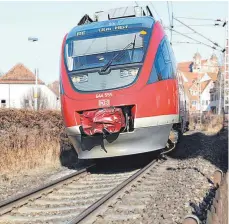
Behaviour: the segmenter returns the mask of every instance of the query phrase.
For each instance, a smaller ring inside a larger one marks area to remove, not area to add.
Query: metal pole
[[[220,87],[219,96],[219,102],[218,115],[222,114],[221,113],[221,109],[222,105],[221,107],[222,101],[221,97],[222,99],[222,75],[223,77],[221,69],[220,71],[220,76],[219,89]],[[217,90],[216,93],[218,92]]]
[[[10,83],[9,85],[9,109],[10,107]]]
[[[224,113],[225,111],[228,115],[229,99],[229,74],[228,76],[229,70],[228,72],[229,68],[229,54],[228,50],[229,46],[228,39],[228,20],[225,21],[226,25],[225,24],[226,32],[226,36],[225,40],[226,42],[225,44],[226,48],[225,46],[224,59]]]
[[[38,73],[37,75],[38,71],[36,67],[35,71],[35,75],[36,77],[35,82],[35,86],[34,101],[34,107],[37,112],[38,109],[38,103],[37,99],[38,101],[37,90],[37,79]]]
[[[201,129],[202,119],[202,115],[201,117],[202,113],[202,109],[201,106],[202,108],[201,101],[202,97],[201,96],[201,80],[200,73],[198,73],[198,90],[199,102],[199,106],[198,110],[199,108],[199,113],[197,117],[197,122],[199,126],[199,128],[198,126],[199,130]]]
[[[174,28],[173,24],[173,20],[174,18],[173,13],[173,9],[172,12],[172,16],[171,29],[171,40],[170,41],[172,46],[172,36],[173,32],[172,34],[173,31],[173,26]]]
[[[37,78],[38,74],[38,70],[36,67],[35,72],[35,78],[36,76],[35,80],[35,84],[34,97],[34,108],[37,112],[38,108],[38,100],[37,102],[38,98],[37,92],[38,76]],[[29,36],[28,41],[33,42],[38,42],[38,38],[36,37],[30,37]]]

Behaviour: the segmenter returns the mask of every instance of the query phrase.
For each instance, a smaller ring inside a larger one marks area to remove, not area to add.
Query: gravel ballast
[[[216,169],[220,169],[224,172],[226,172],[228,168],[228,133],[225,131],[218,135],[211,134],[204,132],[187,132],[182,138],[175,151],[167,156],[172,158],[176,165],[164,172],[159,184],[153,189],[157,192],[152,197],[146,208],[136,223],[145,223],[164,224],[181,223],[185,215],[192,214],[196,215],[200,219],[201,224],[206,223],[207,212],[214,197],[215,191],[212,180],[213,180],[213,174]],[[8,197],[18,193],[24,192],[33,187],[41,185],[41,183],[50,181],[63,175],[68,174],[72,170],[65,168],[59,168],[57,169],[40,171],[35,174],[26,176],[17,176],[17,180],[5,180],[4,177],[0,177],[0,200],[6,199]]]
[[[158,187],[156,197],[152,198],[151,201],[142,217],[142,223],[153,223],[157,224],[182,223],[183,218],[187,215],[192,214],[196,215],[200,220],[201,223],[206,223],[207,213],[208,210],[215,194],[215,191],[213,183],[213,174],[216,169],[220,169],[224,172],[226,172],[228,168],[228,134],[226,131],[218,135],[211,135],[207,133],[193,132],[189,132],[184,135],[176,150],[169,156],[177,160],[178,164],[176,169],[171,169],[166,172],[160,187]]]
[[[68,169],[67,167],[63,167],[57,166],[59,167],[39,168],[35,169],[28,171],[28,172],[17,175],[0,175],[0,201],[2,201],[20,194],[25,193],[32,189],[40,186],[50,182],[67,175],[72,173],[82,168],[85,165],[79,164],[74,167],[74,169]]]

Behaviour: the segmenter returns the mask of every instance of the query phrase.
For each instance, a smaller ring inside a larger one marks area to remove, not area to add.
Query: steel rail
[[[101,206],[114,196],[117,194],[126,187],[139,177],[142,174],[153,166],[158,160],[159,159],[155,159],[146,166],[140,170],[138,171],[126,180],[113,189],[100,199],[85,210],[80,214],[68,222],[68,224],[77,224],[81,222],[84,223],[83,221],[92,213],[96,211],[95,210],[99,209],[100,207]]]
[[[16,207],[26,204],[29,200],[34,199],[36,199],[40,197],[45,193],[49,193],[50,192],[54,189],[62,185],[66,182],[73,181],[74,178],[79,177],[84,174],[88,172],[88,169],[93,167],[96,165],[94,164],[75,172],[65,176],[57,179],[48,183],[44,184],[44,185],[33,189],[28,192],[20,194],[15,197],[10,198],[0,202],[0,215],[2,215],[9,212]]]

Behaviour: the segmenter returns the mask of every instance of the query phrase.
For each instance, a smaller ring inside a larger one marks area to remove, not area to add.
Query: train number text
[[[96,94],[96,98],[110,97],[112,97],[112,93],[98,93],[100,94]]]

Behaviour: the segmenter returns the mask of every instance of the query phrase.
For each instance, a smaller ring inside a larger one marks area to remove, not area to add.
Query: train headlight
[[[84,74],[85,75],[75,75],[71,76],[72,81],[74,84],[79,83],[83,83],[88,81],[88,75]]]
[[[130,76],[135,77],[137,76],[139,68],[138,70],[138,68],[134,68],[132,69],[126,69],[120,70],[120,77],[123,78]]]

